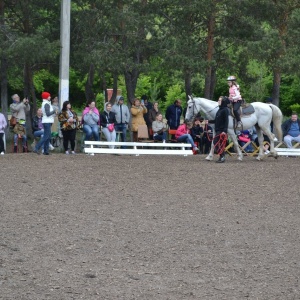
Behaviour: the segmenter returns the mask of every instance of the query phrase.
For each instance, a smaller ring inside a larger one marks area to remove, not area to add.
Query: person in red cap
[[[41,95],[43,100],[42,105],[42,111],[43,113],[42,122],[44,130],[44,135],[36,145],[33,151],[35,153],[39,154],[39,149],[43,146],[44,151],[43,154],[45,155],[49,155],[49,147],[51,136],[51,127],[54,121],[54,116],[58,114],[58,111],[53,108],[51,102],[51,97],[50,93],[44,91]]]

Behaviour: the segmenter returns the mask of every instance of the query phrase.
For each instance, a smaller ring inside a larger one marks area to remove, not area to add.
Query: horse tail
[[[282,118],[283,118],[281,110],[275,105],[271,104],[269,104],[272,110],[272,118],[273,124],[276,130],[276,132],[278,136],[278,139],[281,143],[283,137],[281,125],[282,123]]]

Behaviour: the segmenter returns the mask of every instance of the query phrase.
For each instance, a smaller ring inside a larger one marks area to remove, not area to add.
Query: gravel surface
[[[203,300],[232,299],[300,299],[299,283],[300,269],[299,233],[300,223],[299,194],[299,158],[267,158],[260,163],[251,157],[245,157],[243,162],[238,162],[235,157],[227,157],[226,163],[220,164],[205,161],[203,155],[187,157],[97,155],[93,157],[82,154],[66,156],[58,153],[48,156],[28,154],[8,154],[0,157],[1,174],[0,205],[0,299],[54,299],[142,299],[149,300],[176,299],[199,299]]]

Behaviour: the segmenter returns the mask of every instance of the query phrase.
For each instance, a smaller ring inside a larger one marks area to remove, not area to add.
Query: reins
[[[214,145],[215,149],[218,149],[218,153],[217,154],[219,155],[223,153],[226,146],[227,140],[227,134],[222,134],[222,133],[213,137],[214,138],[210,138],[209,135],[207,128],[208,126],[209,125],[205,124],[205,129],[208,141],[210,142],[218,137],[218,142],[215,144]]]

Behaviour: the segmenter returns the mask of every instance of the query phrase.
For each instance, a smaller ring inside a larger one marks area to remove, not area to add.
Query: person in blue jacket
[[[171,105],[167,108],[165,116],[167,120],[167,124],[168,124],[170,129],[176,129],[179,127],[180,123],[180,118],[182,114],[181,100],[180,99],[176,99],[178,100],[175,100],[174,104]]]

